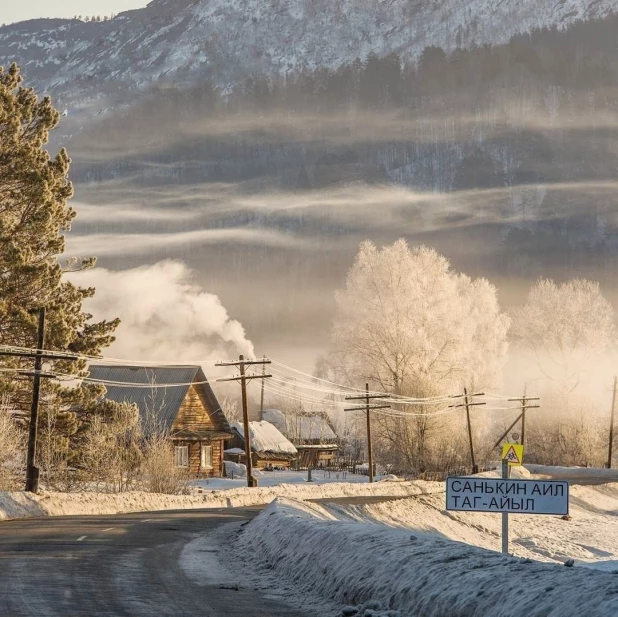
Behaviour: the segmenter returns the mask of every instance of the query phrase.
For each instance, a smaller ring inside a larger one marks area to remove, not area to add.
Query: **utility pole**
[[[611,415],[609,437],[609,446],[607,468],[611,470],[612,464],[613,437],[614,427],[614,421],[616,400],[618,379],[616,375],[614,378],[613,393],[611,411]]]
[[[525,431],[525,418],[527,409],[539,408],[541,405],[530,405],[529,401],[539,401],[540,397],[527,397],[525,394],[522,398],[518,398],[506,399],[511,402],[519,402],[520,404],[521,412],[508,428],[504,432],[494,444],[493,449],[497,448],[501,443],[503,439],[507,438],[509,433],[521,419],[522,425],[521,444],[524,445]]]
[[[508,399],[509,402],[521,402],[521,413],[515,423],[521,418],[521,444],[525,446],[525,432],[526,410],[534,408],[539,408],[539,405],[530,405],[528,401],[536,401],[540,400],[539,397],[526,397],[526,390],[524,390],[524,394],[522,398],[516,398]],[[515,425],[511,425],[511,427],[507,430],[506,434],[508,434],[508,430]]]
[[[370,395],[369,392],[369,384],[366,382],[365,395],[353,397],[351,396],[345,397],[345,400],[365,400],[365,407],[356,407],[344,409],[346,411],[353,411],[362,410],[366,411],[367,439],[369,482],[374,483],[373,451],[372,448],[371,423],[371,419],[370,414],[371,410],[382,409],[386,409],[392,407],[389,405],[370,405],[370,401],[376,399],[390,398],[390,395],[386,394]]]
[[[237,362],[225,362],[215,364],[219,367],[226,366],[235,366],[239,367],[240,376],[236,377],[218,379],[217,382],[234,381],[240,381],[241,388],[243,415],[243,423],[245,454],[246,461],[247,483],[248,488],[257,486],[257,482],[252,474],[252,460],[251,441],[248,414],[248,410],[246,386],[246,382],[253,379],[263,379],[272,377],[272,375],[266,375],[263,371],[262,375],[246,375],[245,368],[252,365],[263,365],[272,363],[266,359],[253,361],[245,360],[242,354]]]
[[[45,308],[41,308],[39,312],[37,343],[37,353],[35,357],[35,364],[33,388],[33,395],[31,409],[27,455],[26,480],[26,491],[36,492],[38,485],[39,471],[35,464],[38,422],[38,413],[40,394],[40,375],[42,368],[42,359],[41,355],[44,348],[45,326]]]
[[[263,416],[264,406],[264,401],[265,379],[265,365],[266,364],[262,365],[262,379],[261,386],[260,409],[260,418],[261,422],[264,418]],[[263,358],[265,361],[266,357],[264,354]]]
[[[27,376],[33,376],[34,380],[29,427],[29,434],[27,450],[27,458],[25,490],[34,493],[38,491],[39,475],[39,470],[36,466],[36,459],[39,403],[40,399],[40,386],[42,378],[55,378],[54,374],[44,374],[42,371],[43,359],[58,360],[69,360],[74,361],[79,360],[78,356],[60,353],[44,353],[45,325],[46,312],[45,308],[40,308],[38,315],[37,348],[35,353],[14,350],[7,348],[0,349],[0,356],[5,356],[27,358],[35,358],[34,372],[24,371],[20,373]]]
[[[464,403],[462,404],[449,406],[449,408],[466,407],[467,429],[469,440],[469,444],[472,467],[472,473],[474,474],[478,473],[478,466],[475,459],[474,447],[471,424],[470,407],[474,406],[485,405],[485,402],[470,402],[469,398],[472,398],[476,396],[483,396],[485,393],[479,393],[468,395],[467,388],[464,388]],[[460,396],[456,398],[462,398]]]
[[[502,534],[501,541],[501,552],[504,554],[508,554],[509,538],[509,525],[508,512],[502,512],[501,517],[501,530]],[[510,477],[510,468],[507,460],[502,460],[501,470],[502,472],[502,478],[507,479]]]

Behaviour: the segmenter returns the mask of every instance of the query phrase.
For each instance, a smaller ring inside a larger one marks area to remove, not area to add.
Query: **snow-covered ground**
[[[253,475],[257,478],[259,487],[270,487],[285,484],[306,484],[308,480],[308,471],[264,471],[254,470]],[[368,483],[368,476],[359,474],[353,474],[349,472],[331,472],[313,469],[311,473],[312,483],[316,484],[339,483]],[[241,475],[235,474],[235,478],[214,478],[194,481],[193,486],[209,490],[234,488],[246,486],[246,478],[243,471]],[[375,481],[379,481],[385,476],[377,476]]]
[[[575,467],[549,466],[529,464],[525,466],[529,472],[539,476],[543,476],[555,479],[564,479],[583,482],[587,481],[591,483],[596,482],[603,482],[618,481],[618,469]]]
[[[203,489],[201,493],[189,495],[164,495],[137,491],[117,494],[109,494],[92,492],[70,493],[44,492],[38,495],[21,492],[0,492],[0,519],[66,515],[98,515],[131,512],[185,509],[239,507],[268,504],[281,495],[299,499],[326,499],[386,496],[404,497],[429,492],[442,492],[443,483],[415,482],[403,482],[352,483],[348,482],[282,484],[253,488],[249,488],[241,484],[225,490],[213,490]]]
[[[611,483],[597,486],[572,486],[570,492],[570,520],[557,516],[531,515],[513,515],[509,516],[510,536],[510,552],[516,556],[561,564],[570,559],[574,560],[576,565],[586,565],[604,563],[603,567],[618,571],[618,498],[618,484]],[[444,511],[444,494],[432,494],[409,499],[358,505],[333,505],[327,504],[323,506],[328,515],[339,521],[386,525],[390,527],[408,529],[500,552],[501,542],[501,516],[489,513],[453,512]]]
[[[239,533],[231,554],[238,559],[247,555],[254,556],[247,565],[255,576],[261,576],[272,584],[291,585],[295,593],[326,598],[344,605],[358,605],[371,601],[383,611],[364,614],[399,615],[414,617],[561,617],[568,614],[583,617],[613,617],[618,614],[618,579],[615,574],[578,567],[566,567],[558,563],[570,558],[589,563],[596,559],[606,560],[618,554],[618,487],[608,485],[599,487],[574,487],[572,494],[572,520],[543,516],[511,516],[513,550],[518,557],[504,556],[498,552],[500,517],[492,514],[445,513],[442,496],[436,495],[363,506],[337,506],[311,503],[281,498],[271,505]]]

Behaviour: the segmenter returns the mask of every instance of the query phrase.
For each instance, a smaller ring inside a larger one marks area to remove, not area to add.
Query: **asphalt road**
[[[63,517],[0,522],[0,617],[84,617],[88,616],[107,617],[308,617],[250,588],[224,589],[221,580],[190,577],[179,564],[179,556],[187,544],[228,522],[248,520],[259,512],[259,508],[175,511],[90,517]]]

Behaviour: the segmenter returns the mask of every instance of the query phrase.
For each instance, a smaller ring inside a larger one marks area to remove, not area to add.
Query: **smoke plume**
[[[126,359],[177,362],[218,360],[240,353],[252,358],[254,354],[253,344],[247,339],[244,328],[237,320],[231,319],[218,296],[204,291],[193,281],[191,270],[182,262],[170,260],[123,271],[115,271],[99,268],[70,275],[73,283],[97,288],[95,296],[85,302],[84,308],[96,319],[120,318],[122,322],[116,333],[116,340],[106,352],[107,356]]]

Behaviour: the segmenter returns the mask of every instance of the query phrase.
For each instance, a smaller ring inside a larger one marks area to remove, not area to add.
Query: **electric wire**
[[[269,370],[273,372],[272,381],[267,388],[273,393],[277,393],[302,402],[339,408],[348,403],[344,401],[327,400],[326,397],[344,397],[352,394],[363,396],[367,391],[316,377],[277,360],[272,360]],[[98,379],[76,374],[57,374],[58,381],[79,381],[88,383],[122,387],[123,386],[148,389],[168,388],[208,384],[209,380],[186,382],[158,383],[139,383],[114,380]],[[139,366],[146,369],[151,366],[159,368],[172,368],[192,365],[217,364],[215,360],[198,360],[190,362],[136,360],[83,354],[74,354],[77,358],[91,362]],[[438,405],[465,397],[465,395],[441,395],[430,397],[406,397],[402,395],[391,394],[385,398],[383,392],[369,391],[369,395],[377,394],[381,396],[380,401],[394,405]],[[522,397],[508,396],[490,392],[483,397],[483,401],[506,401],[510,399],[521,399]],[[17,351],[23,353],[36,353],[38,349],[16,346],[0,347],[0,350]],[[486,406],[486,410],[521,410],[521,406],[508,407]],[[0,372],[17,374],[27,372],[23,369],[0,368]],[[58,354],[58,360],[63,359],[64,352],[42,349],[43,353],[51,355]],[[424,416],[431,412],[415,414],[404,410],[395,410],[395,412],[410,415]],[[298,389],[309,391],[311,395],[297,393]],[[301,377],[289,377],[284,371],[291,372]],[[468,394],[471,400],[475,395]],[[319,393],[326,396],[318,398]]]

